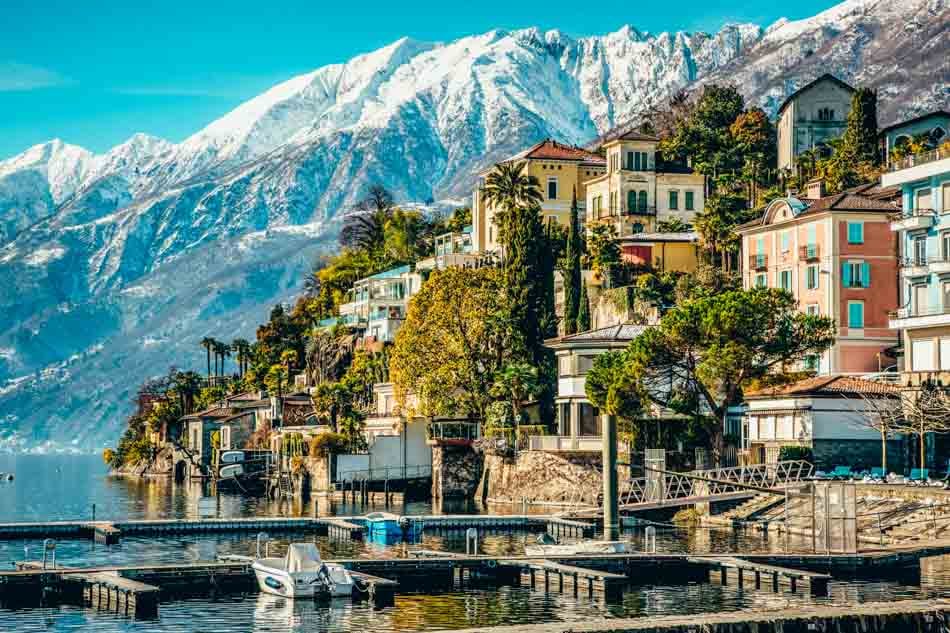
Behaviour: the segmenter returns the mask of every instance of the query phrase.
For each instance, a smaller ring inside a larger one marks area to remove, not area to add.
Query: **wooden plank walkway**
[[[774,593],[780,593],[782,587],[787,587],[793,593],[807,591],[814,596],[826,596],[828,592],[828,583],[832,579],[831,575],[794,569],[731,557],[720,557],[714,558],[693,556],[686,559],[692,563],[707,565],[710,569],[710,581],[718,582],[724,586],[734,585],[740,587],[751,585],[758,590],[768,590]]]
[[[522,586],[529,586],[533,589],[542,589],[547,593],[554,591],[565,594],[565,589],[575,597],[586,597],[593,601],[597,596],[608,602],[615,602],[621,599],[624,587],[628,584],[628,576],[619,574],[559,563],[544,559],[522,559],[518,560],[502,559],[497,562],[501,566],[516,568],[520,573],[520,582]]]

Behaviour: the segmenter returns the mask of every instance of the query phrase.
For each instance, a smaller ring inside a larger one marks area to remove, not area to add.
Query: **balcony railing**
[[[935,149],[921,153],[905,157],[892,163],[889,167],[890,172],[896,171],[932,162],[946,158],[950,158],[950,145],[945,144]]]
[[[915,208],[901,211],[900,219],[905,219],[915,217],[931,217],[936,215],[936,213],[933,209],[925,208]]]
[[[467,444],[479,439],[481,437],[480,430],[480,424],[475,422],[461,421],[446,421],[442,422],[432,422],[427,425],[426,431],[427,439],[430,443],[441,444]]]
[[[819,244],[809,244],[800,247],[800,259],[807,261],[811,261],[819,259]]]
[[[749,257],[749,268],[756,270],[762,270],[767,268],[767,254],[751,254]]]
[[[656,216],[656,206],[650,206],[642,207],[638,206],[635,208],[629,209],[631,208],[624,209],[624,213],[629,216]]]
[[[937,316],[950,314],[950,305],[940,306],[910,307],[902,308],[888,313],[889,318],[894,319],[903,319],[919,317]]]

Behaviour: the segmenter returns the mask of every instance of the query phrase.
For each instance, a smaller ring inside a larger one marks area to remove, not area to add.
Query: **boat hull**
[[[252,567],[258,582],[259,587],[262,592],[293,599],[302,598],[331,597],[351,597],[353,590],[353,582],[348,573],[341,567],[334,565],[327,565],[330,581],[326,582],[318,572],[297,572],[289,573],[284,570],[270,567],[255,562]]]

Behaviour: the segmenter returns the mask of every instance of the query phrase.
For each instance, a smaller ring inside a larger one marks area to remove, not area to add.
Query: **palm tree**
[[[525,172],[526,163],[505,162],[496,165],[488,175],[483,190],[485,201],[495,207],[510,211],[520,208],[526,208],[539,205],[543,199],[538,179]]]
[[[179,396],[182,415],[186,415],[192,412],[194,404],[194,397],[200,390],[203,381],[200,375],[192,371],[186,372],[177,372],[174,376],[173,380],[175,389]]]
[[[364,250],[373,253],[381,253],[385,242],[385,225],[392,215],[395,208],[391,193],[380,185],[373,185],[365,198],[358,203],[353,211],[346,217],[344,225],[341,230],[339,240],[342,247]]]
[[[246,371],[246,365],[249,359],[250,344],[246,339],[238,338],[233,340],[230,347],[236,354],[236,358],[238,365],[238,371],[240,376],[243,377]]]
[[[211,352],[216,346],[217,342],[214,338],[210,337],[206,337],[201,340],[200,345],[205,348],[206,352],[207,360],[207,375],[210,384],[211,372]]]
[[[225,358],[230,356],[230,347],[226,343],[220,342],[216,342],[215,352],[217,357],[220,357],[220,371],[219,376],[224,376],[225,372]]]

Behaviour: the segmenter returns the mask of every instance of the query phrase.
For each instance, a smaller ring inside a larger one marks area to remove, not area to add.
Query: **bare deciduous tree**
[[[895,426],[896,432],[917,436],[920,450],[920,468],[926,467],[925,436],[929,433],[950,433],[950,389],[934,381],[925,381],[918,387],[902,390],[901,395],[901,402],[903,414]]]
[[[881,440],[881,462],[883,471],[886,477],[887,471],[887,441],[899,433],[903,420],[903,412],[899,392],[895,386],[893,393],[885,394],[877,393],[873,394],[867,393],[854,394],[847,396],[852,408],[857,415],[853,422],[855,426],[871,429],[879,433]]]

